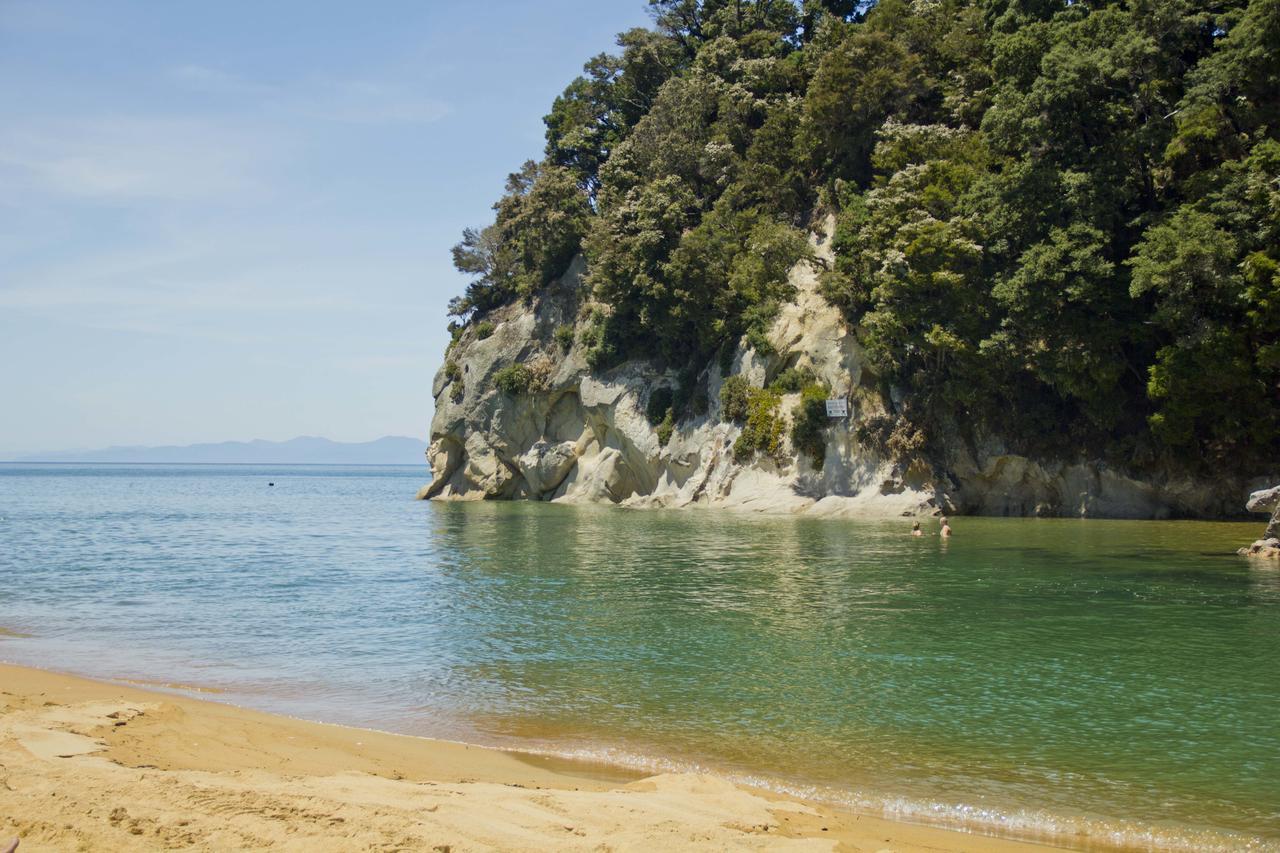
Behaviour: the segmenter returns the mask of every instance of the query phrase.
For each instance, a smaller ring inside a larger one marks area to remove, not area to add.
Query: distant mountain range
[[[98,450],[45,452],[18,457],[16,461],[31,462],[184,463],[301,464],[426,464],[424,454],[427,446],[424,441],[410,437],[388,436],[364,443],[342,443],[319,437],[304,436],[281,442],[257,440],[246,442],[233,441],[175,446],[146,447],[142,446],[112,447]]]

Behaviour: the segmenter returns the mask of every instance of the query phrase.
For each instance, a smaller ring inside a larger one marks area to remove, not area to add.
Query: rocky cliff
[[[1254,542],[1249,546],[1239,549],[1238,554],[1242,556],[1257,556],[1271,558],[1280,558],[1280,485],[1252,492],[1245,508],[1252,513],[1260,513],[1269,515],[1270,519],[1262,538]]]
[[[1139,518],[1235,515],[1250,483],[1195,481],[1183,475],[1123,472],[1096,460],[1046,460],[1011,453],[999,437],[949,439],[940,460],[892,452],[868,437],[867,424],[891,418],[904,393],[883,390],[863,358],[857,335],[817,292],[817,267],[831,259],[827,232],[810,238],[818,261],[798,264],[789,274],[796,298],[780,309],[767,335],[772,353],[766,356],[740,342],[727,375],[740,375],[758,389],[786,369],[801,368],[849,404],[849,417],[830,419],[824,427],[825,453],[820,465],[795,449],[784,430],[779,452],[735,458],[734,443],[744,427],[722,417],[720,363],[715,360],[698,371],[694,393],[706,403],[664,430],[649,417],[651,396],[668,392],[692,372],[633,360],[604,371],[589,370],[580,342],[567,334],[584,311],[583,262],[578,258],[560,279],[530,302],[505,306],[461,330],[434,381],[435,410],[428,453],[434,478],[419,494],[432,499],[518,499],[608,503],[647,507],[713,506],[814,515],[924,515],[941,513]],[[800,394],[785,393],[777,410],[793,418]],[[519,364],[517,382],[501,381]]]

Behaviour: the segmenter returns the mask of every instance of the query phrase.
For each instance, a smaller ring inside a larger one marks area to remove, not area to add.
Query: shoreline
[[[664,503],[641,499],[627,499],[620,502],[552,499],[546,502],[524,498],[507,498],[492,500],[454,496],[421,497],[429,483],[429,479],[413,497],[414,501],[445,506],[482,504],[501,505],[533,505],[605,512],[616,510],[650,513],[724,513],[731,518],[754,519],[800,519],[813,521],[887,523],[931,522],[943,517],[982,521],[1023,521],[1103,524],[1118,523],[1124,524],[1231,525],[1255,528],[1266,524],[1257,516],[1246,513],[1223,515],[1170,514],[1165,516],[1062,514],[1010,514],[954,511],[946,512],[936,508],[909,514],[892,507],[885,509],[845,503],[853,498],[840,498],[841,504],[831,499],[827,506],[819,507],[817,501],[801,506],[781,506],[758,502],[708,502]],[[1221,554],[1235,556],[1235,550],[1225,551]]]
[[[190,696],[0,663],[0,838],[22,837],[22,850],[195,848],[357,849],[380,848],[475,850],[494,849],[732,849],[1026,851],[1050,849],[1040,844],[863,815],[701,774],[645,775],[614,766],[293,719]]]

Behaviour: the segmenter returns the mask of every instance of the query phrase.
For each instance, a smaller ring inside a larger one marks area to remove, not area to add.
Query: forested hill
[[[616,53],[593,57],[549,109],[544,156],[512,175],[491,226],[465,232],[454,262],[475,279],[451,305],[457,335],[498,306],[535,296],[582,253],[588,268],[578,321],[557,334],[586,345],[589,363],[598,371],[633,357],[683,369],[690,385],[742,339],[767,350],[764,329],[791,295],[786,272],[810,251],[806,232],[831,213],[836,217],[835,260],[822,271],[821,291],[856,330],[903,441],[926,452],[942,433],[996,432],[1027,453],[1090,456],[1139,466],[1169,463],[1240,472],[1280,460],[1280,0],[1138,0],[1119,3],[1048,0],[885,0],[870,6],[840,1],[653,0],[653,27],[621,33]],[[670,414],[677,422],[698,405],[692,394],[675,394]]]

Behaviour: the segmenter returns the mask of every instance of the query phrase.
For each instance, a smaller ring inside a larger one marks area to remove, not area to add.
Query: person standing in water
[[[913,525],[911,535],[917,537],[923,536],[920,524],[917,520]]]
[[[940,537],[946,538],[951,536],[951,529],[948,522],[948,520],[945,516],[940,519],[941,523]]]

